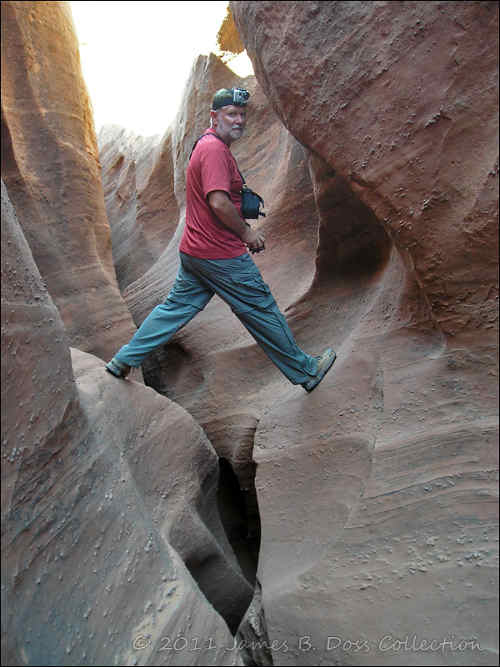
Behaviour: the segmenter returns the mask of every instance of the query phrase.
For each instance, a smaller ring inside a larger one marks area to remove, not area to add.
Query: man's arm
[[[226,192],[220,190],[216,190],[208,193],[208,202],[217,217],[227,227],[232,231],[252,250],[263,250],[265,247],[265,239],[262,233],[254,231],[241,217],[237,209],[230,199]]]

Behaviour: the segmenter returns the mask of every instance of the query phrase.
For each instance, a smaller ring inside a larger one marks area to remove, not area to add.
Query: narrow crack
[[[219,513],[228,539],[238,560],[240,566],[246,578],[251,584],[255,586],[260,544],[260,517],[258,511],[255,489],[255,484],[245,491],[241,489],[238,479],[229,461],[224,458],[219,458],[219,485],[217,495]]]
[[[229,616],[220,606],[216,606],[235,638],[244,664],[249,667],[272,666],[273,662],[262,603],[261,587],[257,574],[261,535],[261,524],[255,483],[256,465],[252,456],[255,434],[258,421],[255,417],[245,414],[234,414],[226,418],[216,419],[200,424],[218,455],[219,471],[216,499],[220,521],[242,574],[240,581],[243,588],[245,581],[253,592],[253,597],[243,614],[236,619],[234,612]],[[144,381],[147,386],[179,403],[180,396],[172,396],[172,387],[175,383],[175,377],[186,361],[186,354],[179,344],[172,342],[168,346],[168,384],[165,377],[166,349],[152,354],[143,367]],[[206,582],[226,578],[219,564],[209,559],[198,560],[194,554],[187,560],[186,565],[210,603],[214,605],[213,592]],[[243,590],[233,590],[234,598],[241,598]],[[233,586],[238,585],[234,577]],[[226,575],[231,575],[228,568]]]

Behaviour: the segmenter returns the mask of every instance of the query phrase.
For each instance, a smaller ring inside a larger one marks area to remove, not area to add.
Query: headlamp
[[[250,95],[247,90],[240,88],[232,88],[230,89],[221,89],[216,92],[212,104],[212,110],[216,110],[224,106],[230,105],[241,106],[246,106]]]
[[[246,105],[250,95],[248,91],[244,89],[240,88],[233,88],[233,104],[237,106],[242,106]]]

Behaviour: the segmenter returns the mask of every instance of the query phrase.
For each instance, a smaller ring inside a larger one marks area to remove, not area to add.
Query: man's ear
[[[217,112],[212,110],[210,112],[210,126],[211,128],[215,128],[217,123]]]

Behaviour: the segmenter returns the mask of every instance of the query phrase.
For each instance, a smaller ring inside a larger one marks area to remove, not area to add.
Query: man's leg
[[[287,323],[280,311],[267,285],[263,280],[258,269],[250,256],[247,254],[231,260],[202,260],[194,258],[187,258],[190,270],[194,272],[224,300],[228,303],[233,311],[273,362],[293,384],[303,384],[315,377],[318,370],[318,359],[305,353],[299,348]]]
[[[129,343],[121,348],[110,363],[117,362],[122,365],[137,367],[152,350],[165,343],[207,305],[214,293],[212,289],[204,284],[193,274],[183,266],[182,262],[174,285],[165,302],[154,309],[143,322]]]
[[[293,384],[303,384],[315,376],[318,366],[318,362],[316,358],[307,354],[298,346],[288,325],[275,300],[273,304],[261,308],[257,306],[250,310],[237,310],[237,307],[232,307],[233,311],[271,360]]]

